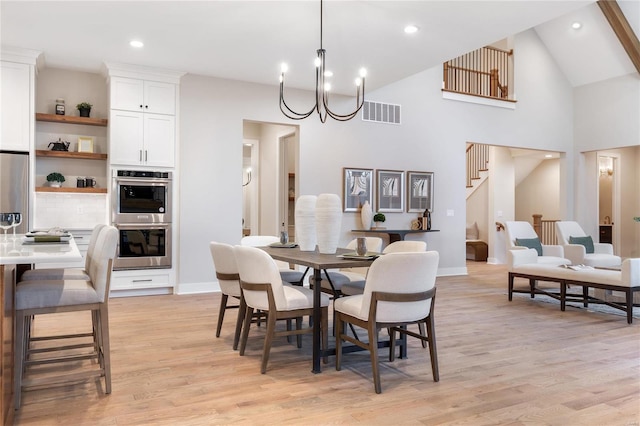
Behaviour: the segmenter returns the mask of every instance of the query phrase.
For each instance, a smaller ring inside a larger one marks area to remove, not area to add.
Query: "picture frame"
[[[390,170],[376,170],[376,177],[377,188],[376,195],[376,210],[379,212],[404,212],[405,196],[405,191],[404,187],[405,183],[404,171]]]
[[[407,171],[407,212],[421,213],[428,209],[433,212],[433,198],[434,176],[434,172],[429,172]]]
[[[80,136],[78,139],[77,152],[93,153],[94,151],[93,142],[93,138],[92,137]]]
[[[343,206],[344,212],[356,212],[360,211],[361,205],[367,200],[371,206],[373,201],[373,169],[351,168],[344,167],[343,170]]]

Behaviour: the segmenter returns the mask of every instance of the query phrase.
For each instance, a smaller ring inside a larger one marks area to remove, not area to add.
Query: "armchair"
[[[537,263],[541,264],[556,265],[561,265],[570,264],[571,260],[564,258],[564,251],[562,245],[545,245],[541,244],[538,236],[530,223],[523,221],[506,221],[505,226],[507,234],[507,250],[512,250],[534,248],[538,251],[538,256]]]
[[[613,245],[605,243],[597,243],[593,242],[592,238],[586,234],[578,223],[574,221],[559,221],[555,224],[558,243],[563,246],[566,257],[574,264],[582,264],[597,267],[601,267],[616,266],[621,264],[621,258],[613,254]],[[580,240],[579,244],[576,240]]]

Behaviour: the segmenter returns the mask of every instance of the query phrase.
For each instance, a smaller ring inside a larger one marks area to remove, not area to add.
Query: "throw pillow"
[[[517,246],[521,246],[537,250],[538,256],[542,256],[543,255],[542,246],[540,241],[539,238],[531,238],[527,239],[518,238],[517,237],[515,241]]]
[[[466,229],[466,240],[478,240],[479,238],[479,231],[478,229],[477,222],[472,223],[474,224],[467,224]]]
[[[587,254],[594,253],[594,244],[591,236],[577,237],[570,236],[569,241],[570,244],[579,244],[584,246]]]

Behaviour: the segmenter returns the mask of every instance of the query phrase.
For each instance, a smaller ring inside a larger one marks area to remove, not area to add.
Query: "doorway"
[[[298,182],[295,178],[295,173],[298,163],[298,126],[243,120],[243,166],[242,170],[243,180],[243,235],[279,235],[283,222],[286,227],[293,226],[293,209],[291,209],[291,219],[289,213],[289,173],[293,173],[294,181],[293,190],[296,194]]]
[[[618,227],[614,226],[619,222],[619,186],[617,177],[619,173],[618,167],[619,159],[616,155],[598,153],[598,212],[599,242],[613,244],[614,252],[618,254],[617,246],[618,248],[619,234]]]

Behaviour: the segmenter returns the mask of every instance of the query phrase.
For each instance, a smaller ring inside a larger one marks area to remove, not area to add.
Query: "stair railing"
[[[511,76],[510,58],[513,54],[513,50],[503,50],[490,46],[486,46],[445,62],[443,66],[443,90],[483,97],[512,101],[512,93],[509,93],[509,87],[508,82]]]
[[[473,180],[480,179],[480,171],[488,171],[487,166],[489,159],[489,145],[473,143],[466,148],[466,184],[468,188],[473,187]]]
[[[557,245],[557,240],[555,224],[558,220],[546,220],[542,219],[542,214],[533,214],[533,225],[534,229],[540,240],[542,244],[549,245]]]

